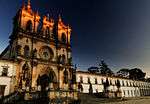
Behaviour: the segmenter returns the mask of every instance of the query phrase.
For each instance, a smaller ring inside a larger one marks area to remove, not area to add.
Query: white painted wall
[[[7,77],[0,77],[0,85],[6,85],[4,93],[4,96],[9,95],[10,91],[10,84],[11,78]]]
[[[15,89],[11,88],[12,87],[11,84],[13,84],[14,80],[13,82],[14,78],[13,80],[12,77],[16,76],[16,68],[15,64],[7,61],[0,60],[0,85],[6,85],[4,93],[4,96],[9,95],[11,93],[13,93],[11,92]],[[3,67],[1,66],[8,66],[9,68],[8,67],[8,72],[7,76],[2,76]]]
[[[122,78],[113,77],[109,77],[103,76],[99,74],[93,74],[86,72],[77,71],[76,77],[77,79],[78,84],[80,81],[80,77],[84,78],[83,79],[83,83],[81,83],[83,87],[83,93],[89,93],[89,88],[90,84],[88,82],[88,78],[90,78],[90,81],[92,85],[93,91],[93,93],[96,93],[96,91],[101,92],[103,92],[104,88],[102,82],[102,78],[104,83],[108,77],[109,84],[111,81],[111,85],[108,88],[109,91],[117,91],[118,89],[116,85],[115,84],[115,83],[118,79],[120,82],[121,88],[120,86],[120,91],[122,92],[121,96],[124,97],[137,97],[143,95],[150,95],[150,83],[145,82],[141,81],[136,81],[128,79]],[[95,82],[95,78],[96,78],[98,83],[96,85]],[[143,90],[145,91],[140,91]]]

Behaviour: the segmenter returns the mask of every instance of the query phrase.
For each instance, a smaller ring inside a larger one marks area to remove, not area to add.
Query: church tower
[[[70,36],[71,38],[71,29],[69,25],[64,24],[60,15],[56,21],[48,15],[42,17],[43,19],[41,20],[41,17],[38,12],[34,12],[31,5],[30,0],[28,0],[27,5],[24,2],[14,18],[13,26],[13,31],[10,37],[10,43],[5,52],[4,51],[1,57],[9,60],[13,60],[17,65],[17,77],[16,75],[17,83],[16,85],[18,89],[19,89],[27,91],[47,91],[48,89],[54,92],[55,93],[50,93],[49,97],[55,97],[56,93],[57,93],[58,89],[61,90],[68,91],[68,96],[73,96],[74,93],[69,93],[70,89],[72,91],[76,89],[74,85],[73,74],[72,60],[71,51]]]

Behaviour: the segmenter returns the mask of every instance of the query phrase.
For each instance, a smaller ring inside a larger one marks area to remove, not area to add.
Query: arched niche
[[[22,80],[25,81],[25,86],[29,86],[30,84],[31,73],[30,72],[30,68],[27,62],[25,62],[25,63],[22,67]]]
[[[65,44],[67,39],[65,33],[62,33],[61,38],[62,43],[64,43]]]
[[[28,20],[26,26],[26,31],[32,32],[32,21],[30,20]]]
[[[63,77],[63,81],[66,85],[69,81],[69,74],[66,68],[63,73],[64,79]]]
[[[58,60],[59,64],[65,64],[66,62],[66,58],[64,54],[62,56],[61,54],[58,58]]]
[[[24,57],[28,58],[30,55],[30,50],[28,45],[25,45],[24,50]]]

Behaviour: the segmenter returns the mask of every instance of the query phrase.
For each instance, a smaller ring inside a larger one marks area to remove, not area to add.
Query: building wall
[[[88,72],[78,71],[77,72],[76,77],[77,79],[77,83],[82,85],[83,89],[83,93],[89,93],[89,87],[91,82],[92,85],[93,93],[99,92],[103,92],[104,91],[104,87],[103,82],[106,82],[106,79],[108,79],[109,85],[107,89],[108,90],[111,92],[116,92],[118,89],[116,84],[118,79],[119,83],[120,81],[120,86],[119,90],[121,91],[121,96],[124,97],[134,97],[150,95],[150,83],[141,81],[137,81],[123,78],[115,77],[108,77],[98,74],[93,74]],[[95,79],[97,79],[97,83],[95,83]],[[90,84],[88,80],[90,79]],[[81,80],[82,79],[84,80]]]
[[[5,86],[4,96],[8,95],[14,91],[14,89],[16,82],[15,78],[16,74],[16,65],[13,63],[7,61],[1,60],[0,61],[0,86],[1,86],[5,85],[6,87]],[[7,75],[3,75],[2,72],[3,74],[3,67],[8,67],[8,70]]]

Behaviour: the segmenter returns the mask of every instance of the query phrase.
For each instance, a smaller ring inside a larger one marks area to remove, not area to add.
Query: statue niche
[[[27,62],[23,65],[22,70],[22,80],[25,81],[25,87],[29,86],[30,84],[30,77],[31,77],[30,73],[30,69],[27,63]]]

